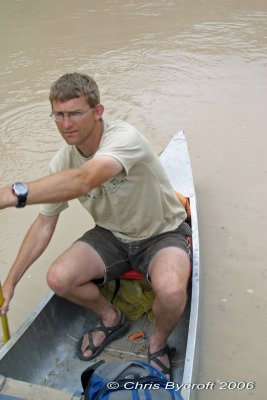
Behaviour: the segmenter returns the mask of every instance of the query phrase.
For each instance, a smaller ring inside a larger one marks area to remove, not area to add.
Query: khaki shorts
[[[151,260],[156,253],[160,250],[167,247],[176,247],[185,251],[191,259],[191,251],[189,242],[189,238],[192,234],[191,229],[187,223],[183,222],[177,229],[159,234],[146,239],[126,243],[121,241],[112,233],[110,231],[98,226],[86,232],[78,241],[82,241],[87,243],[95,249],[102,259],[106,267],[104,281],[100,279],[98,283],[103,283],[114,279],[118,277],[131,269],[133,269],[148,277],[148,268]]]

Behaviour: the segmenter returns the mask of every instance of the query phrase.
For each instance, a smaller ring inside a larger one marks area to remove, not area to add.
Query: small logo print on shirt
[[[92,200],[102,197],[115,192],[121,187],[121,185],[127,181],[127,180],[128,179],[124,178],[115,177],[106,182],[101,186],[95,188],[88,193],[83,196],[85,197]]]

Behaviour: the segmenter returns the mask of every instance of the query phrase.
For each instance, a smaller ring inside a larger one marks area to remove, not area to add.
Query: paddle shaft
[[[3,335],[3,342],[5,343],[10,339],[10,335],[8,323],[7,317],[8,316],[4,315],[0,317],[1,318],[1,322]],[[4,302],[4,298],[3,295],[1,281],[0,283],[0,305],[1,307]]]

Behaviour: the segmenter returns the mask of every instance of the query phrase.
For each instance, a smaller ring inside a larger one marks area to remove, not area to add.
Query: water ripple
[[[14,110],[0,114],[0,161],[1,183],[7,183],[16,179],[33,179],[47,173],[47,166],[49,161],[61,142],[61,139],[48,115],[48,105],[45,103],[36,103],[18,107]]]

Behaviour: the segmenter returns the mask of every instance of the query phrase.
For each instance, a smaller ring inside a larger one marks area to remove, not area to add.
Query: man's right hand
[[[3,293],[4,301],[0,308],[0,315],[4,315],[8,312],[9,308],[9,305],[12,298],[14,294],[14,288],[5,284],[4,284],[2,289]]]

